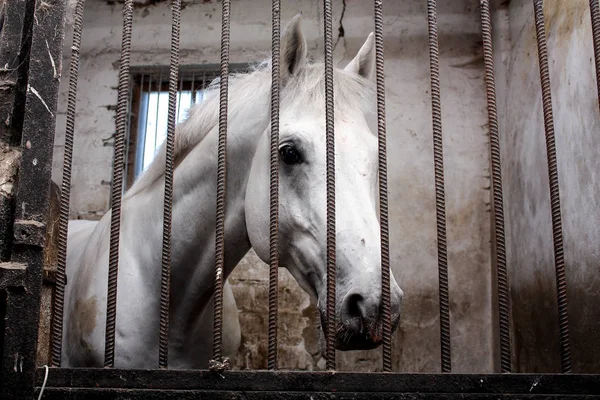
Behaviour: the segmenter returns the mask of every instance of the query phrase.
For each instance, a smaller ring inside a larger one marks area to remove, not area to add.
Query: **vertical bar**
[[[163,224],[162,256],[161,275],[159,353],[159,368],[164,369],[168,368],[168,344],[169,322],[169,306],[171,263],[172,207],[173,185],[174,153],[176,117],[177,87],[179,71],[179,50],[180,26],[181,0],[172,0],[172,20],[171,51],[169,75],[169,95],[168,118],[166,145],[166,155],[164,201]]]
[[[137,124],[136,140],[134,144],[136,153],[134,157],[134,163],[133,165],[134,171],[132,175],[132,181],[127,186],[131,186],[136,179],[140,171],[139,166],[141,159],[143,163],[143,151],[147,119],[147,114],[142,118],[142,111],[144,108],[144,89],[146,74],[141,74],[140,90],[139,99],[139,103],[137,111]],[[140,127],[144,127],[143,128],[144,135],[140,135]],[[128,133],[131,137],[131,128]],[[140,157],[140,153],[142,154]]]
[[[12,137],[21,144],[21,156],[14,200],[15,209],[11,216],[14,217],[11,262],[26,265],[26,272],[19,287],[6,288],[6,306],[3,323],[3,334],[0,368],[0,399],[5,400],[33,399],[34,391],[43,268],[45,239],[51,183],[52,160],[60,78],[60,67],[63,54],[65,5],[64,1],[48,1],[51,7],[41,7],[40,2],[27,1],[24,8],[23,23],[16,20],[5,20],[6,32],[13,32],[14,26],[9,27],[13,22],[21,25],[23,38],[15,37],[15,41],[22,44],[23,59],[25,71],[19,71],[17,79],[24,79],[24,103],[16,103],[12,115],[16,117],[18,112],[23,123],[17,137]],[[15,3],[8,0],[5,7],[11,8]]]
[[[176,114],[176,118],[175,123],[177,124],[179,120],[181,112],[182,107],[181,100],[183,90],[184,74],[185,73],[180,73],[179,80],[179,88],[177,94]]]
[[[213,358],[210,363],[210,369],[220,370],[229,367],[227,360],[223,360],[221,352],[222,334],[222,320],[223,310],[222,306],[224,262],[224,235],[225,213],[226,181],[226,165],[227,155],[226,151],[227,137],[228,95],[229,55],[230,33],[230,0],[223,0],[222,5],[221,59],[220,64],[220,101],[219,124],[218,155],[217,180],[216,221],[215,262],[214,320],[213,349]]]
[[[271,98],[270,176],[270,262],[269,285],[269,317],[268,340],[268,369],[272,370],[277,369],[277,330],[278,296],[278,281],[279,253],[278,249],[279,185],[278,163],[279,125],[280,57],[280,0],[272,0],[272,75]]]
[[[140,116],[143,115],[144,117],[139,119],[138,126],[138,140],[136,162],[136,178],[144,170],[144,162],[145,149],[148,132],[149,108],[152,80],[152,75],[148,73],[148,87],[147,94],[144,93],[143,84],[141,93],[142,99],[140,102]],[[142,115],[142,109],[144,110]]]
[[[594,48],[595,64],[597,83],[597,89],[599,100],[599,106],[600,104],[600,9],[599,0],[590,0],[590,9]]]
[[[566,283],[560,201],[558,174],[551,92],[550,78],[543,7],[543,0],[533,0],[538,50],[545,130],[548,166],[552,220],[557,293],[560,340],[561,372],[566,373],[571,372],[571,361]]]
[[[157,147],[158,147],[157,143],[158,137],[158,126],[160,106],[160,97],[162,90],[162,72],[159,73],[159,78],[157,82],[157,97],[156,104],[157,102],[155,117],[155,121],[154,142],[154,150],[155,152]]]
[[[75,9],[73,31],[73,42],[71,48],[71,53],[69,83],[66,121],[65,142],[63,162],[63,173],[61,187],[61,198],[59,220],[59,229],[57,259],[56,286],[52,321],[52,367],[60,367],[61,361],[63,327],[64,299],[66,280],[66,263],[69,213],[74,135],[78,75],[85,0],[78,0]]]
[[[334,124],[334,98],[333,75],[332,4],[331,0],[324,0],[324,53],[326,109],[326,164],[327,174],[326,183],[327,197],[327,212],[326,216],[327,236],[327,304],[326,359],[326,368],[334,371],[336,366],[335,347],[336,319],[335,312],[336,284],[336,245],[335,204],[335,157]]]
[[[504,223],[503,200],[499,134],[496,100],[495,77],[492,38],[492,30],[489,0],[480,0],[481,16],[486,89],[490,137],[490,146],[492,177],[492,200],[497,271],[498,283],[498,297],[500,340],[501,372],[511,372],[511,364],[510,331],[509,318],[510,303],[508,288],[508,277],[506,261],[506,253]]]
[[[434,162],[435,178],[436,206],[437,236],[439,287],[440,326],[441,338],[441,372],[451,372],[451,352],[449,306],[448,272],[447,257],[446,222],[444,176],[441,106],[439,69],[439,53],[436,0],[428,0],[427,4],[428,14],[428,22],[430,66],[433,132]]]
[[[378,137],[379,188],[380,212],[381,256],[382,279],[383,327],[383,372],[391,372],[391,305],[390,282],[389,237],[387,173],[386,134],[385,103],[384,53],[383,12],[383,0],[374,0],[375,39],[376,63],[377,103]]]
[[[123,13],[123,28],[120,64],[116,118],[116,129],[115,140],[111,203],[111,219],[108,285],[104,366],[113,368],[114,364],[117,288],[120,229],[121,205],[123,174],[124,141],[126,128],[127,106],[127,97],[130,77],[129,73],[133,12],[133,0],[124,0]]]
[[[127,187],[131,185],[131,183],[127,181],[128,178],[129,164],[130,140],[131,134],[132,106],[133,98],[133,85],[129,85],[128,91],[127,110],[127,118],[126,139],[124,165],[124,175],[125,183],[123,187],[123,192],[127,191]],[[132,76],[129,78],[132,79]]]
[[[191,93],[191,105],[194,105],[196,101],[196,97],[195,78],[195,73],[192,73]]]

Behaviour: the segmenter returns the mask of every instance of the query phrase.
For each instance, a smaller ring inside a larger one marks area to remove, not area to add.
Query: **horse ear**
[[[280,52],[281,53],[280,72],[282,83],[285,83],[289,78],[295,74],[305,65],[307,52],[307,45],[305,37],[302,30],[301,15],[299,12],[291,21],[287,27],[282,40]]]
[[[346,71],[355,73],[367,79],[372,79],[375,68],[375,57],[374,34],[370,33],[368,37],[356,56],[345,68]]]

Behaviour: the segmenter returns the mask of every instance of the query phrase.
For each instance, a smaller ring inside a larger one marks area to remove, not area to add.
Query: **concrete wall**
[[[514,0],[497,14],[496,47],[500,50],[497,54],[499,104],[506,215],[508,260],[512,294],[513,338],[513,359],[516,370],[526,372],[551,372],[560,370],[556,292],[548,176],[538,59],[532,1]],[[600,359],[598,336],[600,329],[600,310],[597,306],[600,296],[599,266],[600,218],[600,170],[598,133],[600,129],[600,117],[594,64],[589,4],[586,0],[545,0],[545,11],[557,152],[569,307],[571,341],[574,372],[597,372]],[[507,17],[511,24],[503,24]]]
[[[393,339],[393,367],[395,371],[440,372],[439,323],[435,207],[426,3],[420,0],[386,2],[384,22],[386,62],[385,66],[387,113],[392,268],[405,294],[402,322]],[[453,372],[492,372],[493,366],[489,192],[489,160],[478,1],[474,0],[439,1],[441,67],[449,257]],[[108,209],[113,150],[110,139],[115,130],[115,105],[121,30],[121,6],[112,1],[87,1],[78,97],[73,181],[71,203],[72,217],[96,218]],[[324,366],[317,339],[318,319],[314,305],[286,271],[280,271],[279,361],[282,368],[319,369]],[[250,253],[230,277],[241,313],[243,339],[236,363],[237,368],[265,368],[266,362],[268,268]],[[220,2],[188,0],[182,16],[181,63],[219,63],[220,22]],[[258,61],[266,56],[270,48],[270,2],[265,0],[232,2],[231,62]],[[155,5],[136,7],[133,32],[132,65],[149,64],[167,65],[169,60],[170,10],[163,2]],[[334,1],[335,34],[342,25],[344,33],[336,47],[335,56],[343,65],[353,57],[373,27],[371,1]],[[304,26],[311,53],[315,58],[322,58],[322,3],[316,0],[282,2],[284,23],[301,10],[304,15]],[[381,369],[380,350],[338,353],[338,368],[345,370],[377,371]],[[69,61],[65,59],[53,176],[60,183]]]

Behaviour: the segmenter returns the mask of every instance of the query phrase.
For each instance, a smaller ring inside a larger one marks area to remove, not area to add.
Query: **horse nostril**
[[[362,319],[365,317],[364,312],[364,301],[363,297],[359,294],[350,294],[345,300],[343,309],[343,313],[346,318],[358,318]]]

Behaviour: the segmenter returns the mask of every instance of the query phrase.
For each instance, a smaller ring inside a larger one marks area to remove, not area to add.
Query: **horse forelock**
[[[220,78],[216,77],[204,90],[204,100],[189,110],[187,119],[176,126],[174,156],[175,165],[207,136],[210,131],[219,124],[219,106]],[[305,109],[312,106],[315,110],[325,112],[325,80],[323,63],[309,63],[281,89],[281,107],[297,107]],[[360,112],[366,114],[374,111],[375,96],[374,83],[355,74],[334,68],[334,104],[336,116],[345,116]],[[270,89],[271,81],[271,58],[251,66],[247,72],[228,75],[228,110],[231,116],[245,105],[250,97],[255,101],[260,88],[264,89],[266,84]],[[134,183],[123,199],[128,198],[151,186],[165,174],[166,143],[163,143],[151,164]],[[268,116],[269,110],[267,109],[264,116]],[[270,90],[266,93],[270,95]]]
[[[346,116],[358,113],[368,114],[374,112],[375,88],[374,83],[353,73],[335,68],[333,75],[334,99],[334,111],[336,116]],[[298,76],[291,79],[282,91],[282,107],[297,108],[305,109],[309,106],[315,111],[324,113],[326,93],[324,67],[324,63],[311,63],[298,72]]]

